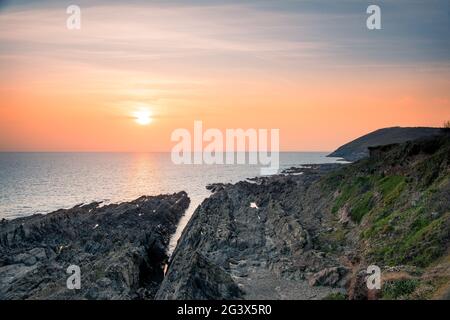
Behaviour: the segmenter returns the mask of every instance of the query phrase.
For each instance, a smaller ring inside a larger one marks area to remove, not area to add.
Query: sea
[[[63,208],[70,208],[76,205],[99,201],[108,204],[133,200],[143,195],[171,194],[183,190],[187,192],[191,200],[190,206],[181,220],[169,246],[169,253],[173,250],[177,241],[196,208],[210,193],[205,187],[212,183],[233,183],[260,175],[260,165],[229,165],[185,164],[177,165],[172,162],[170,153],[0,153],[0,219],[12,219],[39,213],[44,214]],[[280,157],[280,171],[293,166],[322,163],[334,163],[342,159],[326,157],[329,152],[281,152]]]

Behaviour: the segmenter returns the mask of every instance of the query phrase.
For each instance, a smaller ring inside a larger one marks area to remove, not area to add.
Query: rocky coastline
[[[0,225],[0,299],[152,299],[164,276],[164,267],[168,260],[167,251],[170,237],[175,231],[179,220],[189,205],[190,200],[185,191],[170,195],[144,196],[130,202],[102,206],[98,203],[77,206],[67,210],[60,210],[44,215],[35,215],[9,221],[3,220]],[[66,282],[70,275],[66,271],[70,265],[80,266],[81,275],[81,289],[67,289]]]
[[[166,276],[156,296],[157,299],[321,299],[330,294],[343,292],[341,281],[347,270],[338,256],[328,255],[315,246],[314,231],[321,228],[319,215],[302,216],[300,209],[304,204],[307,189],[324,174],[341,166],[337,164],[325,164],[291,168],[279,175],[252,179],[234,184],[215,184],[207,187],[215,193],[198,207],[184,231],[172,256]]]
[[[278,175],[248,179],[234,184],[212,184],[206,187],[213,193],[196,210],[183,232],[170,259],[167,255],[167,246],[180,218],[189,205],[189,196],[184,192],[153,197],[143,197],[131,202],[105,206],[95,203],[53,213],[5,221],[0,224],[0,299],[201,299],[449,299],[450,292],[450,135],[443,135],[425,139],[371,148],[369,157],[351,164],[325,164],[289,168]],[[80,265],[84,284],[80,290],[67,290],[66,285],[66,267],[71,264]],[[367,284],[367,268],[374,265],[381,269],[383,289],[368,289]]]
[[[281,175],[256,178],[234,184],[214,184],[207,187],[214,193],[198,207],[184,231],[172,256],[167,273],[156,295],[156,299],[414,299],[450,299],[450,289],[450,135],[442,135],[403,143],[371,148],[369,157],[352,164],[342,165],[314,165],[288,169]],[[368,288],[367,281],[369,270],[374,266],[380,270],[380,288]]]

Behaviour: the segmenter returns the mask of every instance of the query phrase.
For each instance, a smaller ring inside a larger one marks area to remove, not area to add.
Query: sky
[[[450,53],[449,2],[445,0],[340,1],[318,0],[190,1],[0,1],[0,151],[170,151],[174,144],[170,139],[172,131],[179,128],[193,129],[194,120],[202,120],[204,128],[280,129],[280,146],[282,151],[330,151],[351,140],[379,128],[394,126],[441,126],[445,120],[450,120]],[[381,7],[381,30],[367,30],[367,8],[371,3]],[[81,8],[81,30],[68,30],[66,8],[73,3]]]

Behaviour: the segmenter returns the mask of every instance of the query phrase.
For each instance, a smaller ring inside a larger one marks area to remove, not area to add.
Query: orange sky
[[[448,61],[429,59],[403,62],[392,58],[369,60],[350,53],[339,53],[338,45],[320,37],[302,38],[258,35],[267,28],[286,27],[292,17],[276,12],[248,10],[247,20],[239,21],[234,8],[225,6],[217,8],[189,7],[172,9],[157,7],[145,12],[136,7],[92,7],[82,11],[82,30],[70,31],[65,28],[65,8],[23,8],[0,11],[0,43],[5,44],[0,53],[0,151],[169,151],[174,144],[170,140],[171,131],[178,128],[192,129],[194,120],[203,120],[205,128],[280,128],[280,148],[285,151],[329,151],[361,135],[381,127],[394,126],[439,126],[450,117],[450,70]],[[155,115],[151,125],[141,126],[135,122],[132,114],[144,105]],[[244,28],[248,24],[256,29],[250,31]]]

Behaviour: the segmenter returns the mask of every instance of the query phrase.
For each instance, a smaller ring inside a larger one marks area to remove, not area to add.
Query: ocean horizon
[[[260,165],[205,165],[176,165],[171,162],[170,153],[163,152],[147,153],[121,152],[1,152],[0,157],[0,219],[12,219],[37,214],[45,214],[60,209],[68,209],[80,204],[85,204],[97,201],[106,204],[130,201],[144,195],[170,194],[185,190],[192,201],[180,224],[174,239],[178,238],[196,208],[210,193],[205,187],[212,183],[233,183],[250,178],[260,176]],[[340,158],[326,157],[329,152],[280,152],[280,171],[289,167],[309,164],[338,162]],[[169,246],[173,249],[175,243]]]

